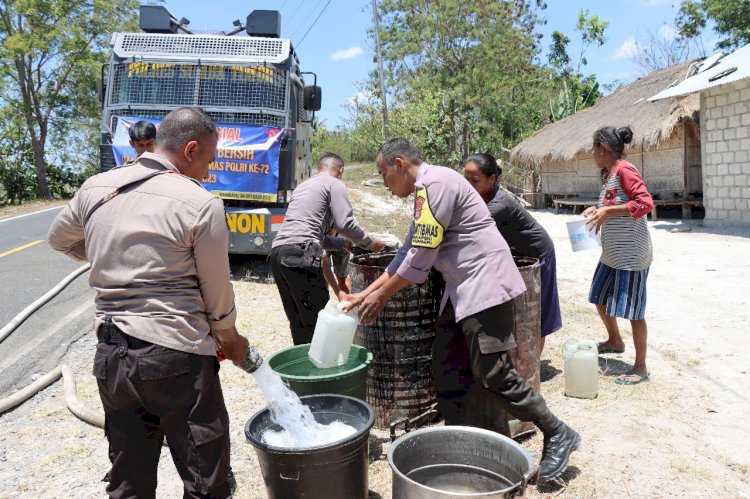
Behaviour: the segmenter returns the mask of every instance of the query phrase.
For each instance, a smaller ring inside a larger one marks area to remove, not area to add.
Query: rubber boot
[[[566,469],[568,465],[570,454],[574,451],[578,449],[581,439],[580,435],[574,430],[555,417],[548,409],[543,419],[535,423],[544,435],[544,443],[540,467],[539,479],[541,482],[552,480],[560,476]]]

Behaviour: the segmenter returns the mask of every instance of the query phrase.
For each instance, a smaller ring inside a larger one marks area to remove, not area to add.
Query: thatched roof
[[[577,153],[592,149],[592,135],[601,126],[631,126],[634,136],[630,147],[650,149],[669,138],[681,119],[686,118],[694,120],[699,108],[699,95],[695,94],[679,99],[666,99],[650,103],[647,99],[665,89],[677,80],[682,81],[686,76],[690,62],[655,71],[603,98],[595,105],[547,126],[519,144],[511,152],[510,161],[522,164],[539,164],[548,159],[566,161],[572,159]]]

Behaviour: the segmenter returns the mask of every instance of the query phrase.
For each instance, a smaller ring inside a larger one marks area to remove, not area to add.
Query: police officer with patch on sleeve
[[[325,306],[329,298],[328,283],[340,299],[345,295],[332,272],[325,250],[341,250],[327,234],[334,229],[340,236],[363,248],[379,252],[384,246],[383,242],[362,229],[353,215],[345,184],[341,179],[344,169],[344,162],[337,154],[326,152],[319,158],[318,173],[300,184],[294,191],[283,223],[272,244],[270,264],[285,312],[290,324],[292,338],[295,345],[311,343],[318,314]]]
[[[469,391],[475,383],[492,393],[503,408],[519,420],[533,422],[544,434],[544,447],[540,467],[540,480],[550,480],[565,472],[571,453],[579,447],[580,435],[556,418],[547,407],[544,400],[514,369],[508,350],[516,347],[513,331],[514,323],[512,300],[526,290],[507,244],[498,231],[483,199],[461,175],[452,169],[422,163],[418,149],[406,139],[391,139],[381,147],[376,158],[377,167],[386,187],[396,196],[405,197],[415,194],[414,218],[403,245],[384,273],[364,291],[348,297],[353,306],[359,306],[360,323],[372,323],[382,311],[391,296],[413,282],[424,283],[432,266],[441,273],[446,284],[433,347],[433,382],[438,395],[438,408],[448,424],[459,424],[464,416]]]

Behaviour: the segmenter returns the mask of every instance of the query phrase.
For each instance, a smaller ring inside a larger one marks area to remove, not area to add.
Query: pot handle
[[[401,417],[394,421],[389,425],[390,431],[390,440],[391,442],[395,441],[396,437],[396,432],[399,425],[403,424],[404,428],[404,434],[408,433],[410,430],[409,426],[410,420],[408,417]]]
[[[523,475],[521,485],[522,486],[521,490],[523,491],[529,483],[535,483],[537,479],[540,468],[538,465],[533,467]]]
[[[404,417],[399,418],[390,424],[390,438],[392,443],[396,438],[396,431],[399,425],[404,424],[404,433],[408,433],[411,429],[419,427],[425,423],[434,421],[439,415],[437,408],[437,403],[433,403],[428,407],[426,411],[412,418]]]

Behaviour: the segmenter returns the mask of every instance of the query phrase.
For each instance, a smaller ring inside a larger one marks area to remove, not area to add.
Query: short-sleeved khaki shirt
[[[87,260],[91,263],[90,284],[96,291],[96,328],[107,315],[128,335],[177,350],[204,355],[215,355],[215,343],[208,333],[211,329],[225,329],[234,326],[236,315],[233,290],[229,277],[228,232],[222,201],[208,192],[196,181],[180,174],[165,157],[152,153],[144,153],[135,164],[96,175],[87,180],[69,204],[59,213],[49,230],[48,239],[51,246],[77,260]],[[160,170],[166,172],[128,188],[93,211],[98,201],[121,186]]]

